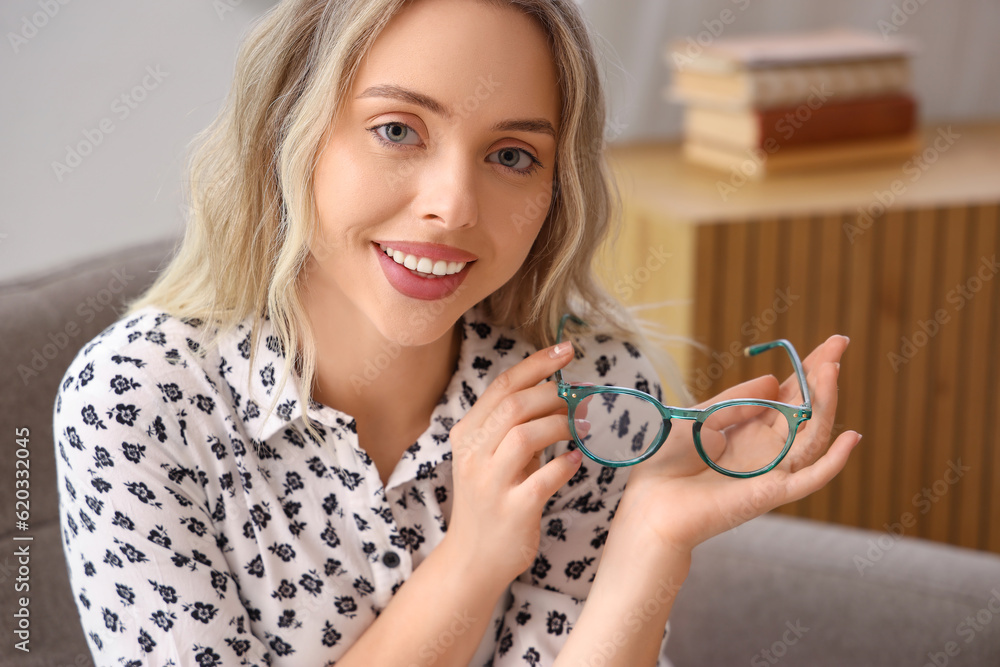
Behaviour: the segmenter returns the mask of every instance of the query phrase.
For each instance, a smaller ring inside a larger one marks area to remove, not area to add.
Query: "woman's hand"
[[[614,521],[618,530],[634,531],[645,540],[654,535],[664,546],[687,553],[702,542],[774,508],[807,496],[826,485],[845,465],[850,452],[861,438],[856,432],[846,431],[829,445],[836,410],[839,361],[849,341],[845,336],[831,336],[802,362],[812,399],[813,415],[799,430],[787,455],[774,469],[762,475],[746,479],[730,478],[711,469],[697,456],[688,422],[675,421],[669,436],[655,455],[632,470]],[[793,374],[780,385],[773,376],[765,376],[740,384],[697,406],[702,409],[718,401],[740,398],[756,398],[795,403],[799,400],[797,377]],[[787,433],[787,425],[768,421],[758,412],[750,410],[746,422],[739,424],[727,438],[726,449],[719,462],[725,467],[727,456],[735,461],[752,454],[754,437],[772,429]]]
[[[545,504],[556,491],[571,479],[580,466],[580,454],[575,451],[568,452],[541,466],[539,457],[544,449],[553,443],[572,439],[568,424],[566,403],[558,397],[554,382],[539,383],[573,360],[572,346],[564,342],[564,354],[554,357],[550,354],[555,346],[536,352],[497,377],[468,412],[449,432],[453,453],[454,501],[451,518],[444,542],[460,563],[479,573],[495,586],[505,587],[532,563],[539,547],[541,517]],[[577,419],[587,415],[578,410]]]

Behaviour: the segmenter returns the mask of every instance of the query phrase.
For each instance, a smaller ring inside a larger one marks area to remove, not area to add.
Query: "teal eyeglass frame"
[[[783,348],[789,355],[793,364],[804,402],[800,405],[760,399],[735,399],[715,403],[702,410],[667,406],[648,393],[635,389],[610,385],[584,385],[567,383],[563,379],[561,369],[555,372],[558,396],[567,403],[569,428],[577,447],[589,458],[602,465],[610,467],[623,467],[637,464],[653,456],[669,435],[673,419],[690,420],[695,422],[692,426],[694,444],[701,459],[712,469],[727,476],[738,478],[748,478],[763,474],[773,469],[785,457],[791,446],[800,425],[812,416],[811,401],[803,367],[794,346],[785,338],[746,347],[743,354],[749,357],[777,347]],[[788,436],[782,450],[772,462],[756,470],[748,472],[731,471],[721,467],[709,458],[702,447],[700,433],[705,420],[718,409],[740,405],[761,406],[775,409],[785,417],[788,423]],[[626,394],[648,401],[658,409],[663,419],[655,441],[640,456],[623,461],[613,461],[597,456],[587,449],[576,431],[574,419],[575,410],[585,398],[602,393]],[[585,321],[569,312],[560,318],[556,343],[562,342],[565,324],[569,319],[580,325],[587,326]]]

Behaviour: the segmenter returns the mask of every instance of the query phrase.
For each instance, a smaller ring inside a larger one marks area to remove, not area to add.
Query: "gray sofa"
[[[672,617],[669,654],[677,667],[708,665],[776,665],[1000,666],[1000,556],[909,538],[774,515],[766,515],[697,547],[691,574],[679,594]],[[172,250],[173,240],[120,251],[73,267],[0,285],[0,365],[5,371],[0,388],[0,432],[3,437],[0,504],[9,514],[0,526],[0,627],[0,665],[81,666],[93,664],[77,617],[60,540],[51,417],[53,399],[64,370],[80,348],[119,316],[121,300],[145,289]],[[30,459],[30,517],[28,531],[17,530],[13,516],[17,429],[27,428]],[[15,649],[18,597],[29,596],[30,654]],[[14,549],[29,544],[29,592],[15,590],[19,563]],[[31,542],[13,540],[15,536],[32,536]]]

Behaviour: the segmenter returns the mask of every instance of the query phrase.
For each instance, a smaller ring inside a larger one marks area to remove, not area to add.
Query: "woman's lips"
[[[403,241],[398,241],[375,240],[374,243],[381,246],[401,251],[405,254],[411,254],[418,257],[426,257],[434,261],[442,260],[452,262],[469,262],[477,260],[477,256],[460,249],[440,244]]]
[[[468,263],[458,273],[442,276],[424,277],[420,274],[397,263],[385,253],[377,243],[373,242],[372,246],[388,282],[400,293],[412,298],[423,300],[437,300],[448,296],[455,292],[465,279],[469,272],[473,262]]]

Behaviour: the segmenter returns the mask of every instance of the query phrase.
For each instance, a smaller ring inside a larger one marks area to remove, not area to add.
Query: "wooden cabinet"
[[[746,360],[730,353],[747,344],[784,337],[792,341],[802,356],[835,332],[852,339],[843,360],[835,432],[853,428],[866,436],[839,477],[826,488],[780,512],[1000,552],[1000,200],[1000,124],[986,123],[925,128],[924,150],[903,163],[791,175],[756,182],[684,163],[677,144],[636,144],[611,147],[609,154],[623,200],[624,222],[620,238],[607,250],[601,272],[608,289],[630,304],[657,304],[642,314],[676,334],[706,346],[672,345],[667,348],[682,367],[688,387],[700,400],[749,377],[771,372],[785,378],[792,366],[779,356]]]

